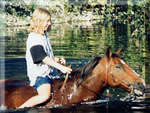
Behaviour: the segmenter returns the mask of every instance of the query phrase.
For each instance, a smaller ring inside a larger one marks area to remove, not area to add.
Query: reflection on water
[[[112,25],[105,25],[107,26],[97,24],[88,26],[83,26],[79,24],[57,24],[53,25],[51,30],[48,34],[52,44],[55,56],[59,56],[67,58],[68,64],[72,64],[73,68],[81,66],[85,64],[88,60],[93,58],[97,56],[103,56],[107,47],[110,45],[115,52],[119,48],[123,48],[122,56],[125,61],[137,72],[145,78],[147,83],[150,83],[150,77],[148,76],[150,72],[150,51],[149,46],[144,46],[149,43],[145,43],[145,36],[141,37],[141,39],[134,39],[130,38],[131,36],[129,26],[131,26],[126,24]],[[28,26],[23,28],[8,28],[5,38],[5,49],[6,47],[5,54],[6,58],[5,62],[6,66],[5,77],[10,78],[28,80],[26,76],[26,65],[24,57],[26,48],[27,30]],[[32,112],[37,113],[48,113],[55,112],[76,113],[74,112],[81,113],[86,112],[99,113],[106,112],[100,110],[99,107],[93,106],[85,106],[81,105],[83,106],[79,106],[67,109],[63,108],[59,109],[33,109],[35,108],[25,110],[17,111],[17,113],[23,112],[26,113]],[[112,89],[113,95],[117,95],[116,89]],[[127,110],[123,110],[122,113],[127,113]],[[135,111],[131,111],[131,113],[140,113]],[[115,111],[115,113],[117,112],[119,111]],[[144,111],[140,112],[144,113]]]

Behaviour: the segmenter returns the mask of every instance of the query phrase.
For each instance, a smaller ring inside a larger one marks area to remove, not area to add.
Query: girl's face
[[[51,23],[50,17],[46,19],[43,24],[44,30],[44,31],[48,31],[46,30],[50,27]]]

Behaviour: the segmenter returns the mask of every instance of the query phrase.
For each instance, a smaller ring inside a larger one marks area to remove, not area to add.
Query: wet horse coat
[[[49,107],[55,105],[65,105],[77,103],[94,99],[96,99],[98,94],[102,93],[106,87],[107,86],[116,87],[120,87],[129,92],[134,92],[133,89],[138,89],[142,91],[144,87],[143,79],[139,77],[139,75],[132,70],[119,56],[120,55],[120,51],[119,49],[116,53],[112,53],[111,48],[107,48],[106,55],[102,58],[97,57],[90,62],[85,65],[84,67],[75,69],[71,74],[69,79],[67,81],[64,89],[62,91],[61,89],[63,82],[63,80],[53,80],[54,86],[53,84],[51,97],[46,103],[40,105]],[[5,89],[3,93],[4,93],[5,97],[5,103],[2,103],[9,108],[15,108],[21,105],[22,104],[31,97],[37,94],[37,92],[30,86],[29,85],[22,81],[8,80],[0,82],[5,84]],[[12,83],[21,83],[21,85],[11,85],[9,84],[14,84]]]

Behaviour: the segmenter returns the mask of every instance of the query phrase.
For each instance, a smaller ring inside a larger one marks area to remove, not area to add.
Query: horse
[[[48,107],[60,105],[63,106],[67,105],[71,105],[87,101],[89,101],[97,99],[98,95],[103,93],[107,86],[113,87],[117,87],[121,88],[130,93],[136,93],[134,89],[139,90],[137,91],[142,93],[145,87],[144,80],[132,69],[120,58],[121,49],[115,52],[112,52],[112,50],[110,46],[109,48],[107,48],[106,52],[103,58],[99,57],[97,57],[90,61],[82,67],[79,67],[73,70],[69,76],[67,81],[65,81],[65,82],[65,86],[63,84],[64,82],[62,79],[53,80],[52,90],[51,97],[48,101],[39,105],[42,107]],[[37,95],[37,93],[35,89],[28,84],[26,82],[18,80],[13,80],[7,79],[9,80],[4,80],[0,82],[0,85],[5,84],[5,89],[3,93],[5,97],[3,104],[1,101],[1,106],[2,104],[4,105],[8,108],[16,108],[21,105],[26,101],[33,96]],[[21,84],[19,85],[11,85],[15,83],[17,84]],[[62,90],[62,84],[64,88]]]

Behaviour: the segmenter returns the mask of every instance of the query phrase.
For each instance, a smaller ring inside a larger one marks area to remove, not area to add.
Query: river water
[[[71,24],[66,23],[60,24],[54,24],[51,29],[48,33],[48,37],[51,41],[53,49],[55,56],[60,57],[64,57],[67,61],[67,65],[72,64],[73,68],[79,67],[85,64],[91,59],[98,56],[104,56],[106,48],[111,45],[113,52],[121,48],[124,50],[121,54],[121,58],[128,64],[138,73],[146,80],[146,84],[149,85],[150,83],[150,77],[148,76],[150,73],[150,48],[145,37],[147,36],[143,35],[140,39],[132,38],[131,37],[130,25],[120,24],[118,28],[111,25],[101,25],[97,23],[92,25],[90,22],[81,22],[83,23]],[[6,28],[5,41],[5,78],[10,78],[24,80],[28,81],[26,74],[26,64],[25,59],[26,41],[28,33],[27,31],[28,27],[14,27]],[[53,113],[57,112],[68,113],[81,113],[85,112],[92,113],[114,113],[112,112],[119,113],[145,113],[148,111],[142,110],[132,110],[126,109],[125,105],[115,101],[110,101],[106,103],[106,98],[104,100],[105,102],[100,102],[92,104],[87,103],[69,107],[49,108],[33,108],[18,110],[9,110],[4,112],[31,113]],[[122,95],[124,96],[128,94],[119,89],[115,89],[110,88],[111,93],[113,98],[118,98],[117,96],[119,95],[119,99]],[[111,107],[111,105],[115,105],[116,102],[116,107]],[[117,93],[121,92],[120,94]]]

